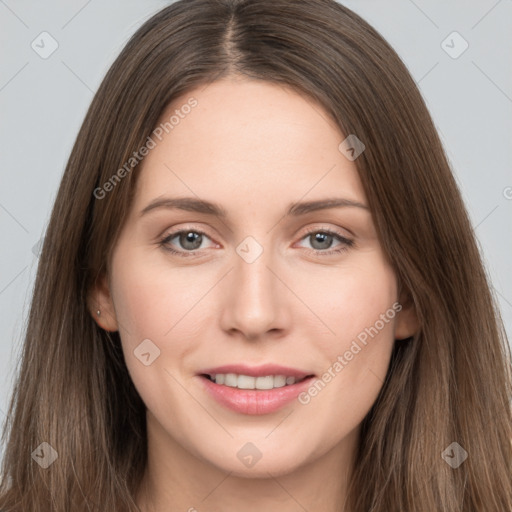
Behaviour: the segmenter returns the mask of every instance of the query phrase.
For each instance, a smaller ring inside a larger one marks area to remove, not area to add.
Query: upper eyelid
[[[204,235],[211,239],[213,242],[213,237],[210,236],[205,230],[201,229],[185,227],[175,230],[176,231],[167,232],[159,238],[162,240],[166,240],[174,237],[184,232],[194,232],[199,234]]]
[[[344,234],[340,233],[338,229],[334,228],[324,227],[315,227],[311,228],[308,228],[304,234],[303,234],[302,238],[310,234],[318,232],[324,232],[332,234],[348,240],[352,239],[349,237],[353,237],[355,236],[351,233],[350,232],[350,236],[345,236]],[[345,228],[343,228],[347,231],[350,231]]]

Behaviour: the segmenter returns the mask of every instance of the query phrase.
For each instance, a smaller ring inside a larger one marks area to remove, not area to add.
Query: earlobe
[[[408,338],[412,336],[418,332],[419,324],[413,307],[409,307],[408,309],[402,309],[397,315],[395,322],[395,332],[394,337],[398,340],[402,340]]]
[[[406,339],[417,333],[419,329],[419,323],[414,302],[408,293],[402,292],[400,298],[399,302],[403,308],[396,315],[394,330],[394,335],[395,339],[400,340]]]
[[[88,300],[88,309],[94,320],[98,325],[102,329],[113,332],[118,330],[118,325],[109,286],[107,281],[107,277],[104,273],[96,282],[89,293]]]

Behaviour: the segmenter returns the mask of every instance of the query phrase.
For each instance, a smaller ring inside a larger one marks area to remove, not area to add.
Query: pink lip
[[[202,370],[197,374],[204,374],[211,375],[232,373],[257,377],[261,376],[276,375],[292,376],[297,379],[301,379],[312,374],[312,372],[306,372],[296,369],[273,364],[266,364],[258,366],[234,365],[226,365],[218,367]]]
[[[261,415],[275,412],[291,402],[303,391],[309,387],[314,376],[302,371],[275,365],[265,365],[257,367],[249,367],[241,365],[228,365],[201,371],[199,377],[207,393],[222,405],[238,413],[250,415]],[[252,390],[240,389],[218,384],[208,379],[205,375],[233,373],[252,376],[279,375],[292,376],[303,380],[294,384],[270,390]]]

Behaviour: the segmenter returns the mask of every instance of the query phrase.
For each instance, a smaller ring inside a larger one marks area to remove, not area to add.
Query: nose
[[[221,327],[232,335],[237,333],[242,337],[252,341],[266,338],[283,336],[289,329],[290,313],[288,305],[288,301],[291,294],[284,283],[285,279],[279,275],[278,266],[271,256],[270,251],[265,251],[254,261],[248,262],[237,254],[234,255],[234,267],[226,278],[221,291],[222,301]]]

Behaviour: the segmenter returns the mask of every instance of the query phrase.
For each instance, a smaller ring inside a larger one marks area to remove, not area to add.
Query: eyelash
[[[302,240],[313,234],[320,233],[333,236],[344,245],[337,249],[331,250],[327,250],[307,249],[308,253],[312,253],[316,255],[326,256],[343,253],[355,245],[355,242],[343,236],[338,232],[328,229],[310,228],[301,239]],[[165,235],[159,242],[159,246],[172,254],[182,257],[194,257],[198,251],[178,251],[174,249],[169,245],[169,241],[176,237],[178,235],[191,232],[205,236],[210,238],[206,233],[200,230],[192,229],[184,229]]]

